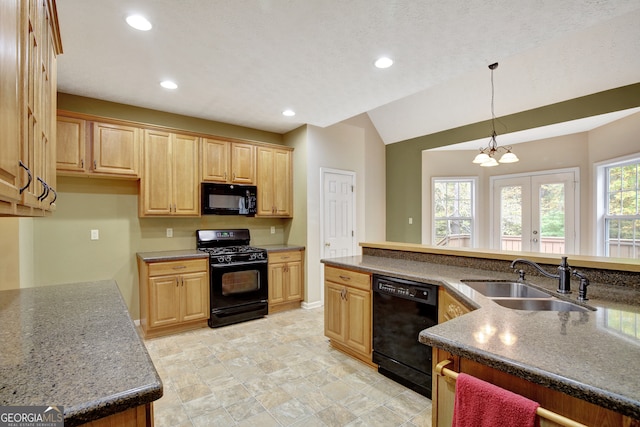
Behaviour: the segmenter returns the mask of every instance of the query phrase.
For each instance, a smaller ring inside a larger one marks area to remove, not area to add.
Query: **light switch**
[[[167,228],[166,231],[166,237],[169,238],[173,237],[173,229],[171,228]]]
[[[99,240],[99,230],[97,229],[92,229],[91,232],[91,240]]]
[[[275,234],[276,231],[275,226],[271,226],[271,229],[270,230],[271,234]]]
[[[410,225],[413,224],[413,219],[414,218],[410,217],[408,218],[408,222]]]

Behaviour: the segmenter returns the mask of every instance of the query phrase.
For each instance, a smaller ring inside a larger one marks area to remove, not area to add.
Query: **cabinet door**
[[[229,142],[212,139],[204,138],[202,144],[202,180],[207,181],[226,182],[228,178],[229,163],[230,155]]]
[[[231,144],[231,182],[242,184],[253,184],[255,176],[255,148],[252,144],[236,143],[235,142]]]
[[[273,195],[274,213],[276,216],[287,217],[292,215],[291,186],[292,188],[291,165],[291,152],[287,150],[274,150],[273,161],[273,182],[272,187]]]
[[[135,177],[139,176],[140,152],[140,129],[135,127],[100,123],[92,123],[93,129],[93,171],[99,173],[111,174],[129,176]]]
[[[153,277],[149,278],[149,327],[155,327],[166,326],[180,322],[180,297],[179,276],[162,276],[160,277]]]
[[[274,304],[280,303],[285,301],[285,264],[280,263],[269,265],[269,303]]]
[[[173,192],[173,215],[198,216],[200,213],[200,176],[198,162],[198,138],[196,137],[181,135],[176,135],[172,146],[173,168]]]
[[[197,273],[183,274],[181,277],[181,321],[189,321],[209,318],[209,303],[208,299],[209,291],[209,284],[207,272],[199,272]]]
[[[172,210],[172,174],[171,143],[171,134],[159,131],[145,130],[144,135],[144,168],[141,180],[140,202],[141,216],[148,215],[169,215]]]
[[[345,315],[345,306],[343,303],[343,296],[345,292],[345,287],[340,285],[325,281],[325,297],[324,320],[324,332],[327,337],[342,343],[345,337],[344,329]]]
[[[272,149],[265,147],[258,147],[257,152],[257,189],[258,193],[257,200],[257,215],[262,216],[273,216],[275,211],[275,198],[273,184],[273,175],[274,153]]]
[[[86,124],[85,120],[66,117],[57,117],[57,151],[56,167],[58,171],[85,172],[85,148],[86,144],[85,133]]]
[[[20,49],[20,6],[17,0],[0,1],[0,41],[2,53],[0,57],[0,190],[0,201],[17,202],[20,198],[19,190],[21,181],[26,182],[27,173],[20,170],[19,164],[20,158],[20,125],[19,82],[21,81],[19,73]],[[0,213],[11,213],[10,209],[5,211],[0,205]],[[24,175],[24,180],[20,179],[20,173]]]
[[[303,279],[302,262],[290,262],[286,264],[286,292],[287,290],[286,300],[302,300],[304,291],[303,286]]]
[[[345,344],[354,349],[364,354],[370,354],[372,345],[371,342],[371,292],[357,289],[348,288],[345,301],[346,309],[346,319]]]

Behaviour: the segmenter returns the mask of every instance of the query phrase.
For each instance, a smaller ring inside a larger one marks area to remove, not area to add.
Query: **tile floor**
[[[300,309],[270,315],[265,318],[215,329],[205,328],[170,336],[146,340],[145,343],[164,384],[164,396],[154,403],[155,427],[202,426],[302,426],[306,427],[325,426],[431,426],[431,401],[377,373],[377,371],[331,348],[323,334],[323,308],[310,310]]]

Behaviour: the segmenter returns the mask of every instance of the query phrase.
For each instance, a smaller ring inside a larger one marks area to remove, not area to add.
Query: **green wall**
[[[421,243],[421,204],[422,150],[488,137],[491,133],[491,120],[480,122],[392,144],[386,145],[386,241]],[[500,122],[511,132],[524,130],[640,106],[640,83],[618,88],[498,118]],[[476,167],[469,161],[469,168]],[[414,224],[408,224],[411,217]]]

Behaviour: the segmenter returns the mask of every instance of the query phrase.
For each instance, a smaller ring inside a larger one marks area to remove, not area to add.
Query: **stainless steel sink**
[[[553,298],[547,299],[532,299],[511,298],[507,299],[494,299],[494,302],[500,305],[511,309],[537,311],[579,311],[586,312],[591,310],[585,307],[565,301]]]
[[[462,282],[481,294],[489,298],[553,298],[550,294],[522,283],[509,281],[494,281],[468,280],[470,281],[463,280]]]

